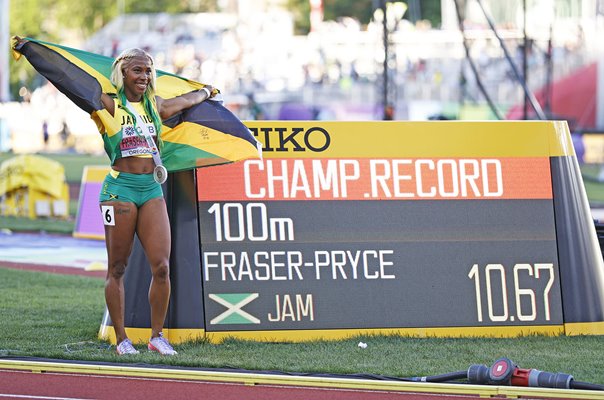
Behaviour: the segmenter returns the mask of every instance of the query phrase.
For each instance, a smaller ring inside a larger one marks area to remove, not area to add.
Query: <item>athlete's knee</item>
[[[153,266],[152,271],[152,275],[154,280],[165,281],[169,278],[169,263],[165,260],[160,262],[159,262]]]
[[[120,262],[115,262],[108,266],[108,277],[110,277],[114,279],[120,279],[124,276],[127,264],[125,262],[119,261]]]

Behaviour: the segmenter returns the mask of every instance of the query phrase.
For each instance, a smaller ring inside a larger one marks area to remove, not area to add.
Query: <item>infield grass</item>
[[[508,357],[522,368],[535,368],[543,371],[571,373],[577,381],[604,384],[601,361],[604,356],[604,338],[600,336],[532,336],[502,339],[492,338],[414,338],[395,336],[359,336],[337,341],[317,341],[302,343],[265,343],[229,339],[220,344],[198,341],[174,346],[179,353],[176,357],[163,357],[147,351],[144,346],[137,346],[141,351],[141,355],[122,357],[115,355],[114,347],[96,338],[104,312],[103,279],[0,268],[0,308],[3,312],[0,339],[0,356],[27,356],[57,359],[153,364],[167,364],[175,366],[220,368],[299,373],[370,374],[404,378],[435,375],[466,370],[472,364],[492,365],[499,357]],[[368,343],[365,350],[358,347],[359,340]]]

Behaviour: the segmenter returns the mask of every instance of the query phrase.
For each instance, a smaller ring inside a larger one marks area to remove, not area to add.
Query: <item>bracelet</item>
[[[210,98],[211,97],[211,93],[209,89],[206,87],[202,87],[204,88],[199,89],[205,91],[207,95],[207,98]]]

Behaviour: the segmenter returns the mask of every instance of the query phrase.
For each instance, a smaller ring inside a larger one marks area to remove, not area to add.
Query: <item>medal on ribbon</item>
[[[166,168],[162,165],[157,165],[154,169],[153,174],[154,179],[157,183],[162,184],[167,180],[168,173]]]

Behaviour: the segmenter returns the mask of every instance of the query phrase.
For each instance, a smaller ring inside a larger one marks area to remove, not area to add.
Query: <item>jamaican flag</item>
[[[163,121],[162,137],[163,142],[162,161],[169,172],[221,164],[260,157],[260,146],[247,127],[219,101],[205,101]],[[116,89],[110,81],[111,67],[114,59],[109,57],[29,38],[19,40],[13,36],[13,55],[17,60],[23,55],[39,73],[45,77],[80,108],[90,114],[96,113],[103,120],[103,113],[107,113],[101,102],[101,93],[115,93]],[[157,70],[156,95],[166,99],[203,88],[203,84],[172,74]]]

